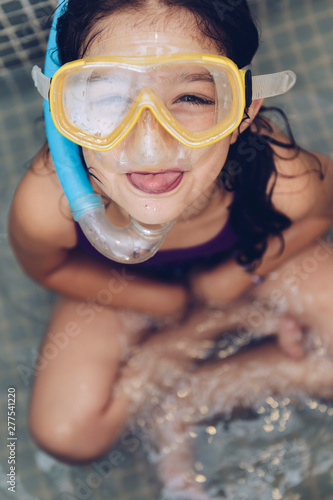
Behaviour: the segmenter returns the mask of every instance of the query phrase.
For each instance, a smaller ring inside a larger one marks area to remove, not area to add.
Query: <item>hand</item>
[[[197,307],[182,323],[164,324],[164,329],[152,335],[145,343],[145,351],[149,350],[159,357],[168,356],[173,359],[191,360],[204,356],[206,351],[213,345],[214,340],[226,333],[241,336],[247,332],[252,333],[255,337],[274,335],[277,340],[277,344],[284,354],[293,359],[299,359],[304,356],[308,349],[309,339],[306,326],[302,324],[288,313],[278,315],[274,310],[266,310],[262,317],[261,322],[254,327],[248,323],[252,313],[256,314],[256,305],[248,297],[234,302],[224,309],[219,308]]]
[[[222,321],[224,324],[224,329],[231,328],[237,328],[242,326],[242,317],[246,318],[250,316],[252,310],[255,310],[255,305],[250,303],[254,300],[249,296],[244,295],[244,292],[253,285],[252,277],[241,268],[235,261],[229,260],[217,268],[209,272],[200,273],[193,277],[191,285],[193,295],[200,300],[206,302],[208,306],[224,309],[227,317]],[[280,348],[289,358],[299,359],[304,355],[307,348],[307,337],[304,325],[288,314],[277,316],[272,309],[259,327],[255,333],[270,334],[275,334]]]
[[[307,343],[308,338],[304,327],[297,321],[289,315],[284,315],[279,318],[279,321],[277,327],[277,338],[278,344],[282,351],[289,357],[294,359],[298,359],[302,358],[305,354],[307,350]]]

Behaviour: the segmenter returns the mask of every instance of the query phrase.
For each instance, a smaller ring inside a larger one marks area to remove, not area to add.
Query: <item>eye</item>
[[[132,103],[127,92],[127,85],[122,85],[117,81],[112,81],[112,79],[103,78],[99,77],[95,77],[87,82],[87,87],[86,98],[91,105],[100,107],[103,106],[125,106]]]
[[[195,105],[215,105],[215,101],[210,99],[203,98],[193,94],[186,94],[184,95],[179,97],[175,102],[182,102],[189,103]]]

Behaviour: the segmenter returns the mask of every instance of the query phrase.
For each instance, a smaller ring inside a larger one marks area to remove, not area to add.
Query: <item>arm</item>
[[[246,272],[234,259],[231,259],[212,270],[194,276],[192,283],[192,288],[195,295],[202,298],[206,301],[225,303],[236,299],[249,290],[254,286],[252,275]],[[279,255],[280,245],[280,241],[277,237],[273,237],[269,240],[268,247],[260,265],[256,270],[255,273],[263,277],[279,267],[308,246],[326,231],[332,224],[331,218],[309,218],[296,223],[283,233],[285,243],[285,247],[283,252]]]
[[[176,313],[184,307],[186,302],[186,291],[180,286],[173,286],[138,277],[125,266],[118,271],[111,266],[93,260],[76,249],[77,241],[75,226],[61,187],[50,160],[46,160],[45,151],[40,153],[22,180],[14,196],[9,218],[9,236],[12,247],[22,267],[27,274],[42,285],[61,294],[85,301],[93,299],[97,302],[114,307],[127,308],[154,315],[166,315]]]

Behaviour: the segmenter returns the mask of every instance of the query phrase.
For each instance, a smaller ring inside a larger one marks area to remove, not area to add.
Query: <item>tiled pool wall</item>
[[[50,17],[57,2],[34,0],[10,0],[10,1],[0,1],[0,75],[9,70],[25,65],[29,65],[43,58],[50,25]]]
[[[333,2],[329,0],[253,0],[251,4],[262,25],[262,41],[257,55],[254,61],[254,67],[255,73],[264,73],[292,69],[297,75],[297,82],[294,88],[287,95],[265,101],[269,103],[277,103],[287,114],[297,139],[303,147],[316,150],[333,156],[332,136],[333,130]]]

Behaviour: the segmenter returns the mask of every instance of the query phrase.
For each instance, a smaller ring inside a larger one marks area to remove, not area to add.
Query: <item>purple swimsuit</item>
[[[239,238],[233,230],[228,219],[225,225],[219,233],[212,239],[200,245],[184,248],[165,250],[159,250],[150,260],[136,264],[122,264],[114,262],[100,254],[90,243],[83,233],[79,225],[76,223],[78,238],[78,245],[82,250],[97,260],[108,263],[112,262],[112,267],[122,267],[125,265],[136,273],[154,279],[161,281],[175,282],[184,280],[192,272],[200,270],[212,268],[230,256],[237,243]]]

